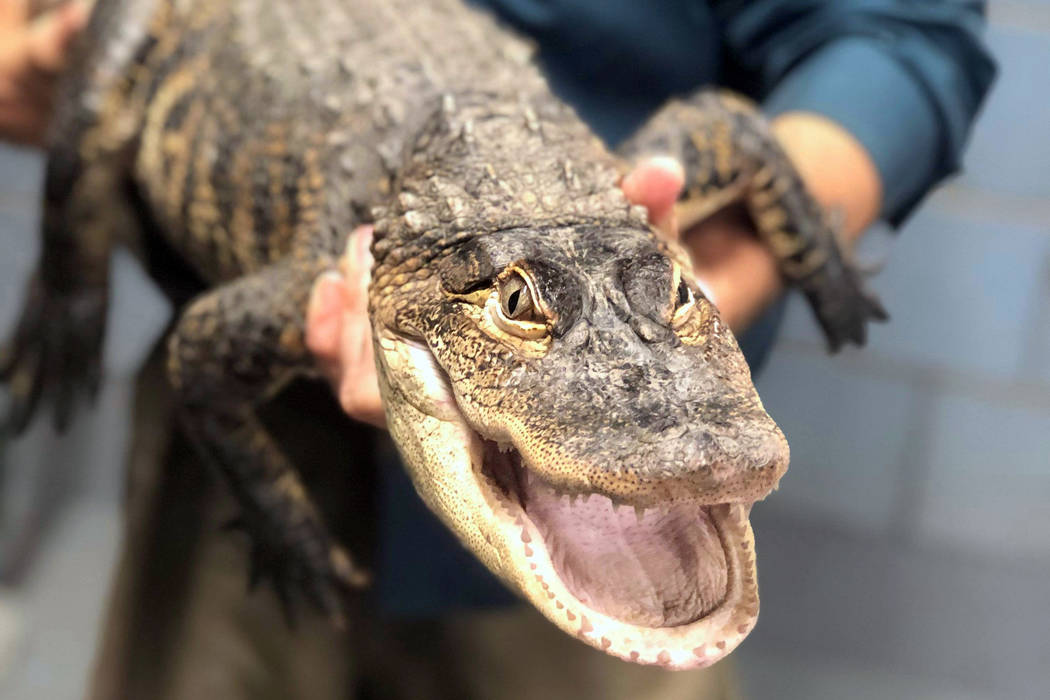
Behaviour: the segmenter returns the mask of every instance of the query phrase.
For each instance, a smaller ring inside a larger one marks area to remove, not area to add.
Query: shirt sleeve
[[[871,154],[883,182],[883,217],[897,226],[936,183],[957,170],[971,125],[996,73],[996,66],[982,42],[984,2],[961,0],[726,0],[712,3],[723,31],[725,55],[725,84],[760,100],[771,117],[791,110],[821,113],[850,131]]]

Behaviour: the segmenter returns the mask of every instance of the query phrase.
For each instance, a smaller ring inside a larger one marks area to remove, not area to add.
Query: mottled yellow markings
[[[323,201],[321,195],[325,182],[321,167],[321,158],[323,139],[314,136],[311,143],[305,150],[302,161],[302,171],[296,182],[297,186],[297,201],[299,209],[297,224],[311,228],[320,218],[320,206]]]
[[[755,217],[757,226],[761,231],[770,232],[781,230],[788,222],[788,218],[787,214],[782,207],[774,206],[762,208],[753,205],[751,213]]]
[[[801,238],[786,231],[780,227],[765,227],[760,222],[758,227],[760,236],[776,257],[783,261],[798,254],[805,245]]]
[[[149,24],[149,30],[152,37],[165,36],[165,30],[174,17],[174,2],[170,0],[163,2],[157,3],[156,8]]]
[[[725,121],[719,121],[714,124],[711,146],[711,150],[714,156],[715,168],[721,182],[727,182],[731,179],[734,156],[733,136],[731,125]]]
[[[188,194],[185,189],[192,164],[192,144],[201,120],[204,115],[204,104],[199,100],[194,100],[188,108],[183,124],[180,129],[162,134],[162,152],[168,183],[164,199],[169,219],[177,222],[185,198]]]
[[[779,198],[767,189],[755,189],[750,193],[749,198],[751,206],[760,212],[775,206]]]
[[[190,225],[199,243],[205,245],[206,251],[208,242],[213,242],[209,252],[213,252],[215,259],[213,263],[221,274],[233,273],[236,269],[228,233],[223,222],[214,181],[216,160],[218,156],[216,147],[219,137],[219,125],[213,116],[206,120],[200,127],[201,137],[197,143],[197,151],[192,162],[195,175]]]
[[[803,279],[815,272],[825,264],[828,259],[828,255],[825,250],[818,248],[813,248],[806,252],[801,261],[795,262],[789,259],[782,260],[780,264],[784,271],[794,279]]]
[[[675,209],[682,231],[690,228],[729,204],[738,201],[743,195],[744,189],[742,181],[738,181],[721,188],[711,188],[707,191],[703,191],[699,187],[691,188],[687,197],[676,204]]]
[[[173,108],[193,90],[198,72],[198,61],[186,65],[166,78],[160,86],[150,103],[145,119],[139,158],[139,166],[149,178],[156,178],[162,182],[166,179],[167,171],[164,155],[166,135],[164,127]],[[188,154],[184,154],[184,159],[188,160]]]
[[[171,19],[171,8],[169,3],[159,3],[149,23],[148,35],[159,38],[157,43],[141,64],[129,67],[125,75],[117,80],[103,95],[99,112],[104,117],[98,126],[87,131],[80,140],[79,154],[86,161],[95,160],[100,154],[112,152],[120,147],[138,125],[134,119],[128,118],[130,113],[138,114],[136,107],[141,108],[151,97],[146,93],[155,74],[148,66],[162,48],[168,51],[179,45],[181,39],[176,32],[166,32]],[[119,118],[123,112],[125,118]]]
[[[302,333],[299,328],[293,324],[286,327],[281,333],[279,339],[279,343],[282,349],[289,354],[297,356],[305,352],[304,338]]]
[[[792,182],[790,178],[783,175],[775,176],[773,169],[767,166],[760,169],[752,179],[751,193],[750,197],[752,205],[759,209],[776,206],[782,200],[784,196],[792,187]]]
[[[197,329],[199,333],[202,337],[214,337],[219,331],[218,317],[214,314],[200,314]]]
[[[219,16],[221,12],[228,12],[227,3],[217,2],[212,3],[193,3],[193,9],[189,14],[189,28],[196,31],[205,30],[217,24],[215,18]]]
[[[120,118],[127,108],[128,102],[128,87],[125,81],[118,82],[103,94],[100,112],[103,117],[96,126],[86,131],[80,141],[78,152],[84,161],[91,161],[106,153],[112,153],[120,148],[134,126],[133,120]]]
[[[253,205],[253,187],[251,175],[255,152],[250,143],[243,143],[233,156],[231,177],[235,187],[233,198],[233,210],[230,223],[231,247],[243,271],[254,268],[255,228]]]
[[[732,113],[750,115],[754,114],[756,107],[755,103],[738,93],[727,90],[723,90],[718,92],[721,105]]]
[[[752,177],[751,180],[751,186],[756,192],[765,189],[770,183],[774,179],[775,173],[773,168],[767,165],[758,169]]]
[[[307,153],[307,168],[308,182],[311,189],[316,192],[320,192],[324,187],[325,183],[325,179],[321,169],[321,154],[324,145],[323,141],[314,143],[313,147]]]
[[[287,166],[289,129],[287,122],[274,122],[267,125],[265,132],[265,143],[263,150],[266,160],[266,170],[268,181],[268,190],[274,230],[267,233],[271,242],[269,248],[271,261],[277,260],[286,249],[286,244],[291,239],[292,229],[291,203],[288,201],[284,186]]]
[[[690,140],[696,150],[701,153],[707,152],[711,147],[710,140],[706,131],[704,130],[696,130],[689,133]]]
[[[150,34],[158,39],[146,58],[144,64],[149,70],[150,75],[161,64],[171,57],[182,43],[183,39],[182,33],[177,31],[169,31],[169,26],[173,21],[173,13],[171,5],[163,2],[155,14],[150,26]]]

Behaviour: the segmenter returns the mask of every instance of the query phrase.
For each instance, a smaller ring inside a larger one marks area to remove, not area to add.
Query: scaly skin
[[[629,660],[683,669],[711,664],[732,650],[754,625],[759,606],[749,508],[773,489],[788,465],[788,444],[762,407],[733,337],[698,290],[682,252],[658,239],[616,186],[623,166],[551,92],[530,59],[527,45],[455,0],[268,0],[99,0],[58,115],[46,182],[43,258],[14,340],[0,364],[12,392],[11,425],[23,428],[43,395],[54,400],[56,422],[66,424],[77,395],[97,387],[110,249],[117,239],[165,244],[209,289],[186,306],[171,339],[170,372],[188,433],[233,489],[253,540],[253,576],[269,576],[284,600],[303,595],[339,619],[348,589],[367,580],[328,532],[291,464],[259,423],[255,409],[293,376],[315,370],[303,342],[305,306],[312,281],[334,265],[355,225],[375,221],[370,307],[380,381],[392,433],[421,496],[479,558],[559,626],[596,647]],[[668,149],[683,159],[692,186],[684,202],[694,213],[742,197],[782,263],[785,278],[806,290],[833,344],[861,340],[864,321],[880,311],[861,291],[821,213],[757,116],[734,99],[699,95],[669,106],[622,149],[624,155]]]

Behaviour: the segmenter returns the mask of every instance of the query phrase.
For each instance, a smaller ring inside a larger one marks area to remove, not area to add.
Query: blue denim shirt
[[[883,183],[883,218],[898,225],[935,184],[958,168],[966,136],[995,74],[995,66],[981,42],[984,2],[965,0],[647,0],[475,0],[536,41],[540,60],[554,89],[610,144],[627,136],[669,97],[712,83],[728,87],[757,99],[770,116],[790,111],[818,112],[843,126],[863,144],[875,162]],[[458,608],[504,604],[514,599],[424,507],[392,454],[383,468],[380,509],[379,597],[381,606],[390,614],[431,615]],[[740,343],[756,369],[773,341],[781,310],[778,306],[751,330]]]

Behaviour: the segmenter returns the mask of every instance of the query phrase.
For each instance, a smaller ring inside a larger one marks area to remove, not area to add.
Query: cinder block
[[[1050,139],[1042,137],[1050,120],[1050,92],[1036,88],[1050,63],[1050,35],[1015,27],[991,26],[987,34],[987,40],[999,64],[1000,70],[997,81],[976,124],[971,144],[965,158],[964,181],[974,186],[1043,198],[1050,197]]]
[[[1013,561],[961,554],[884,538],[862,537],[780,518],[756,509],[754,515],[762,605],[758,626],[743,648],[773,653],[806,654],[833,663],[892,669],[899,677],[913,674],[933,679],[944,679],[949,687],[970,687],[975,695],[1016,700],[1041,700],[1050,696],[1050,679],[1046,663],[1050,656],[1050,637],[1046,633],[1046,582],[1050,576],[1050,558]],[[886,698],[914,697],[891,692],[887,686]]]
[[[977,554],[1005,558],[1050,557],[1050,410],[985,402],[950,394],[941,398],[937,405],[930,445],[928,481],[923,490],[923,504],[919,511],[919,536],[930,542]]]
[[[114,257],[110,315],[107,333],[104,363],[107,373],[111,375],[130,377],[137,371],[158,336],[167,325],[172,313],[171,305],[133,257],[121,249]]]
[[[14,321],[21,306],[25,279],[35,262],[38,248],[36,231],[38,216],[35,212],[22,212],[6,211],[0,207],[0,248],[3,252],[0,256],[0,333],[5,333]]]
[[[778,491],[758,507],[874,533],[887,532],[895,511],[901,460],[907,446],[915,392],[906,382],[888,382],[849,374],[833,358],[810,356],[783,350],[775,352],[767,369],[757,381],[764,404],[786,433],[792,452],[790,468]]]
[[[996,696],[965,685],[960,682],[902,673],[895,668],[873,667],[860,659],[850,663],[823,658],[819,655],[782,654],[762,653],[745,644],[734,656],[738,663],[745,697],[755,700],[813,700],[836,699],[863,700],[885,700],[889,698],[906,698],[910,700],[996,700]]]
[[[0,142],[0,209],[10,207],[37,206],[37,195],[40,191],[44,167],[44,159],[40,150],[16,147]]]

